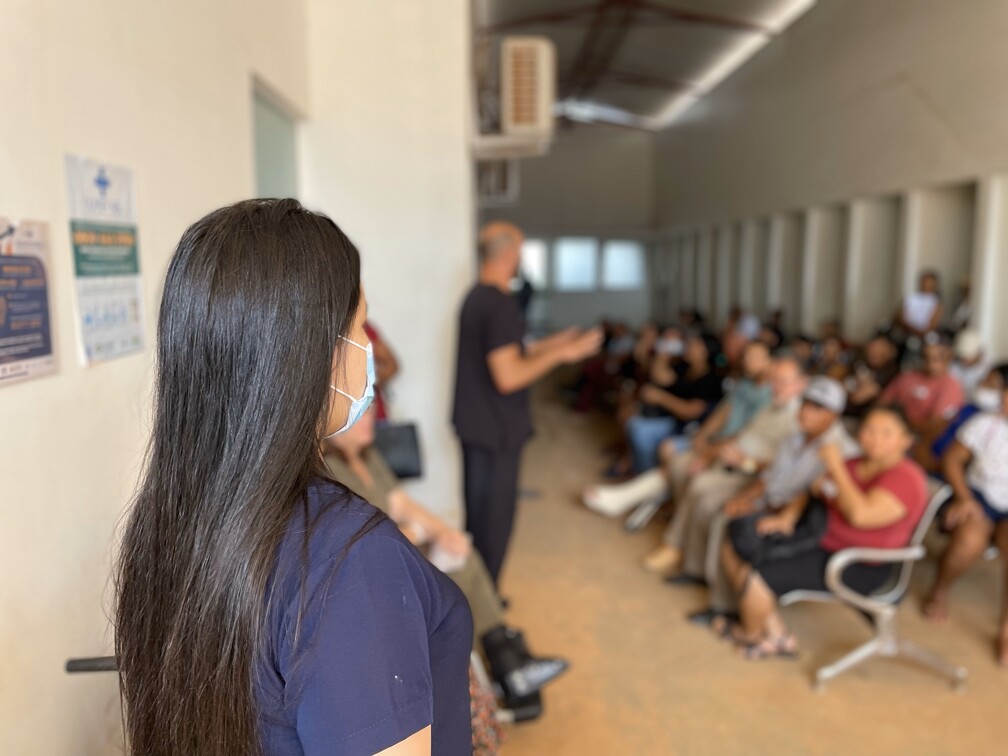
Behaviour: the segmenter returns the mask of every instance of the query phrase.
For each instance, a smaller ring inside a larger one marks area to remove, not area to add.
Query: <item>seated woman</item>
[[[777,598],[794,590],[825,590],[826,564],[834,553],[850,547],[899,548],[907,544],[928,502],[927,482],[923,470],[907,456],[914,440],[905,417],[898,408],[878,407],[868,413],[858,436],[863,455],[845,462],[837,444],[824,445],[819,451],[826,473],[813,487],[812,494],[824,500],[827,508],[827,528],[818,546],[795,556],[754,566],[743,561],[727,543],[722,552],[724,568],[739,598],[740,623],[731,633],[747,659],[758,659],[772,656],[795,657],[798,644],[777,611]],[[892,565],[857,563],[847,568],[842,579],[850,589],[867,594],[879,588],[891,577]],[[716,622],[715,631],[724,632],[727,625]]]
[[[645,413],[627,422],[627,432],[638,459],[642,459],[642,476],[622,485],[588,487],[583,494],[585,505],[596,511],[614,517],[626,512],[651,495],[660,495],[667,489],[664,475],[657,468],[657,448],[662,441],[674,435],[679,427],[693,421],[702,421],[722,397],[721,380],[714,368],[720,351],[716,339],[708,335],[694,334],[688,338],[684,348],[683,362],[676,371],[667,365],[672,355],[660,356],[652,373],[653,382],[641,388],[641,399],[645,404]]]
[[[955,441],[960,430],[972,417],[983,412],[998,412],[1002,404],[1002,394],[1008,387],[1008,363],[1001,363],[991,368],[960,411],[936,440],[931,448],[931,452],[936,461],[936,468],[932,474],[944,478],[941,469],[941,461],[945,454]]]
[[[635,472],[642,473],[655,467],[658,461],[657,450],[662,441],[674,435],[679,435],[689,423],[702,421],[712,408],[722,397],[721,380],[714,370],[714,360],[718,354],[716,341],[711,337],[696,335],[690,338],[685,346],[674,336],[667,333],[658,344],[658,351],[650,371],[650,381],[641,387],[638,397],[640,404],[638,412],[627,419],[625,428],[633,456]]]
[[[954,529],[951,542],[940,563],[937,578],[923,606],[924,615],[933,620],[945,620],[948,615],[948,594],[954,581],[975,563],[994,539],[1004,560],[1008,563],[1008,387],[1002,383],[999,406],[993,411],[980,411],[963,424],[943,456],[942,465],[945,479],[953,488],[955,498],[945,514],[945,524]],[[997,650],[998,663],[1008,666],[1008,588],[1005,588]]]
[[[486,567],[465,534],[442,521],[409,496],[374,445],[375,412],[371,409],[358,423],[342,434],[327,439],[323,450],[325,463],[336,480],[388,515],[415,546],[427,552],[431,561],[459,586],[472,610],[475,639],[480,642],[494,678],[504,688],[506,705],[511,706],[523,703],[519,700],[534,693],[564,672],[568,665],[562,658],[534,658],[527,650],[521,633],[505,625],[502,605]]]

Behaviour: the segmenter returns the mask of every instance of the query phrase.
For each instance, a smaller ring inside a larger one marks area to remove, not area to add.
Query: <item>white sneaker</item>
[[[617,518],[630,512],[637,504],[637,502],[631,501],[627,502],[605,497],[598,488],[587,488],[582,495],[582,501],[587,508],[595,512],[611,518]]]

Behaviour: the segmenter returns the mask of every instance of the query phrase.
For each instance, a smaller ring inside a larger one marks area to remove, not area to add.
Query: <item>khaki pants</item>
[[[716,611],[725,613],[737,611],[737,596],[729,580],[721,561],[721,551],[727,532],[729,518],[721,511],[710,522],[707,552],[707,556],[704,576],[708,585],[710,607]]]
[[[460,569],[445,574],[459,587],[469,604],[473,616],[474,634],[474,646],[476,646],[484,634],[493,628],[504,625],[503,609],[488,571],[479,553],[474,550],[469,558]]]
[[[681,496],[677,497],[675,514],[665,533],[665,543],[680,550],[683,556],[682,569],[685,574],[710,579],[709,572],[717,572],[717,561],[724,530],[723,509],[727,501],[752,483],[754,476],[737,471],[714,467],[688,479]],[[674,477],[684,470],[680,469],[673,472]],[[678,458],[672,467],[680,467]]]

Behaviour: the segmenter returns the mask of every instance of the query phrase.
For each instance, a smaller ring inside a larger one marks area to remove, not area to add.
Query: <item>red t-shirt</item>
[[[848,471],[858,487],[865,493],[878,488],[887,491],[903,503],[906,512],[900,520],[888,526],[869,530],[856,528],[849,524],[839,510],[835,499],[827,497],[828,515],[826,531],[819,545],[828,552],[835,552],[848,547],[900,548],[906,546],[926,507],[928,498],[928,490],[925,472],[914,462],[906,458],[895,466],[868,480],[861,480],[856,472],[861,459],[851,459],[846,462]]]
[[[900,374],[884,391],[880,400],[886,404],[899,404],[904,410],[909,421],[915,424],[921,424],[936,418],[941,418],[947,422],[953,419],[966,401],[960,384],[952,375],[947,374],[939,378],[933,378],[917,371]]]
[[[376,411],[376,420],[383,421],[388,419],[387,410],[381,387],[376,384],[373,404]],[[369,340],[373,345],[377,345],[382,340],[379,333],[369,321],[365,321],[364,329]]]

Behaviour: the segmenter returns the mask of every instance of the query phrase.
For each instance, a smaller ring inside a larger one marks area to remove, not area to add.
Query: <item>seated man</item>
[[[678,568],[683,572],[680,582],[696,582],[703,579],[707,554],[708,536],[712,520],[718,515],[727,500],[751,483],[754,478],[773,458],[780,443],[797,430],[797,417],[801,396],[806,387],[806,378],[801,368],[792,357],[784,357],[774,362],[771,369],[772,402],[757,414],[736,437],[719,444],[713,453],[694,455],[690,461],[677,460],[676,476],[680,479],[689,478],[676,502],[675,515],[665,534],[664,543],[646,558],[644,567],[650,571],[666,574]]]
[[[492,674],[504,690],[507,705],[512,706],[564,672],[568,664],[562,659],[533,657],[527,652],[521,633],[505,625],[502,605],[486,567],[464,533],[446,524],[409,496],[374,446],[375,413],[372,409],[347,431],[325,441],[324,461],[333,478],[387,514],[414,545],[428,551],[432,562],[457,584],[465,596],[472,610],[475,639],[480,641]]]
[[[954,500],[945,515],[945,524],[954,528],[951,542],[940,563],[937,578],[923,606],[924,615],[934,620],[945,620],[948,615],[948,593],[954,581],[975,563],[994,538],[1004,561],[1008,565],[1008,387],[1002,389],[1000,407],[995,411],[976,414],[963,425],[942,459],[944,477],[954,490]],[[997,647],[998,662],[1008,666],[1008,579],[1003,589],[1001,625]]]
[[[881,399],[882,404],[895,404],[903,408],[912,430],[917,436],[917,442],[913,448],[912,457],[927,470],[937,469],[937,464],[930,452],[931,445],[955,416],[966,401],[960,384],[949,372],[951,361],[951,350],[947,339],[935,333],[929,333],[924,342],[922,365],[920,369],[902,373],[882,392]]]
[[[846,398],[844,389],[838,382],[824,377],[818,377],[811,380],[803,396],[798,416],[799,431],[782,442],[771,465],[755,482],[726,503],[723,514],[712,522],[705,566],[705,577],[710,590],[710,605],[708,609],[690,614],[690,620],[699,624],[709,624],[715,617],[728,615],[735,611],[735,598],[721,564],[721,552],[726,528],[731,521],[732,530],[744,531],[750,540],[763,540],[764,534],[777,533],[769,538],[790,537],[794,534],[807,490],[824,472],[818,450],[826,444],[838,445],[845,459],[856,455],[860,451],[841,420]],[[751,547],[744,550],[747,555],[753,551]]]
[[[921,467],[906,457],[913,443],[913,434],[900,409],[880,405],[867,415],[858,436],[863,456],[845,462],[840,447],[828,443],[818,450],[827,474],[811,488],[813,494],[823,499],[828,512],[825,533],[817,546],[788,558],[752,565],[741,559],[729,543],[723,548],[723,565],[739,600],[740,623],[730,631],[747,658],[758,659],[774,656],[793,658],[797,655],[797,643],[777,611],[777,598],[795,590],[825,590],[825,570],[832,554],[850,547],[898,548],[906,546],[926,507],[928,496],[926,477]],[[892,565],[856,563],[844,570],[843,581],[850,589],[866,594],[878,589],[891,577]],[[727,631],[725,623],[714,623],[716,631]]]
[[[769,352],[765,345],[755,342],[747,347],[744,360],[745,376],[717,406],[700,428],[692,442],[693,451],[676,457],[675,445],[680,439],[668,439],[661,447],[662,466],[648,471],[625,483],[608,486],[595,486],[584,489],[583,498],[586,507],[612,518],[626,513],[648,498],[667,495],[670,487],[677,498],[688,476],[689,467],[697,460],[697,470],[705,468],[716,458],[720,446],[732,438],[770,401],[771,393],[767,380],[771,363]]]

